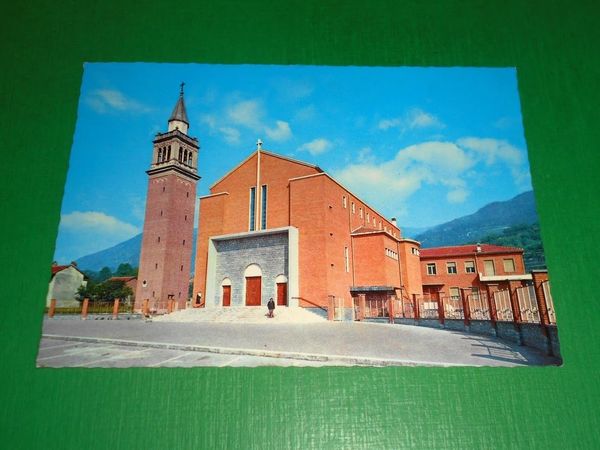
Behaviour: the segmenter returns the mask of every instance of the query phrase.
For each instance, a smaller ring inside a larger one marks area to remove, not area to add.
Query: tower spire
[[[185,83],[183,81],[180,85],[180,95],[168,121],[168,130],[171,131],[177,129],[186,135],[189,127],[189,122],[185,106],[184,97],[184,87]]]

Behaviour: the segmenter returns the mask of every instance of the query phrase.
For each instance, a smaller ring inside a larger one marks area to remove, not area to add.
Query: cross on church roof
[[[261,139],[258,139],[256,143],[257,147],[257,150],[261,150],[262,149],[262,145],[263,143]]]

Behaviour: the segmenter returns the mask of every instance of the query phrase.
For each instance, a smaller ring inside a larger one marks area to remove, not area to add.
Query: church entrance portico
[[[218,236],[210,239],[207,272],[206,294],[202,293],[206,301],[206,308],[226,306],[236,307],[251,306],[265,306],[271,297],[281,306],[294,306],[290,300],[293,297],[298,297],[298,249],[297,230],[293,227],[251,232],[232,235]],[[224,300],[229,296],[229,304]]]

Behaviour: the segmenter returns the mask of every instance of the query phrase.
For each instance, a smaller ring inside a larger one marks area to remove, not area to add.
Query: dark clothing
[[[268,309],[270,310],[274,310],[275,308],[275,302],[273,300],[269,300],[268,304],[267,305]]]

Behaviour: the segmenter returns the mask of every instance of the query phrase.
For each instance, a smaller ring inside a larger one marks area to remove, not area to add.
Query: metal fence
[[[466,296],[467,304],[469,308],[470,318],[474,320],[491,320],[489,304],[488,300],[487,293],[483,292],[473,292]]]
[[[495,303],[497,319],[499,321],[505,321],[510,322],[514,321],[510,297],[510,290],[501,290],[493,293],[493,300]]]
[[[444,317],[448,319],[464,319],[464,311],[462,301],[460,296],[450,296],[443,299],[442,304],[443,302]]]
[[[518,301],[521,319],[522,322],[529,323],[540,323],[540,318],[534,286],[526,286],[515,289]]]
[[[553,299],[550,289],[550,281],[548,280],[541,283],[542,288],[546,302],[548,312],[549,322],[552,324],[556,324],[556,317]]]

